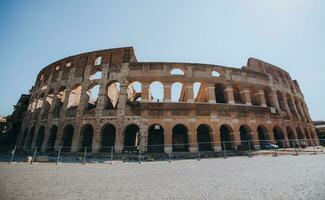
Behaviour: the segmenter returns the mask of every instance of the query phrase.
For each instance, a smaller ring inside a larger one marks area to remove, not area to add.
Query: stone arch
[[[96,108],[98,101],[100,85],[99,84],[95,84],[90,86],[86,93],[87,93],[88,102],[87,109],[88,110],[92,110],[92,109]]]
[[[226,103],[226,99],[224,91],[225,89],[225,85],[221,83],[216,83],[215,86],[215,95],[216,103]]]
[[[289,126],[287,126],[286,129],[287,134],[289,143],[289,146],[292,148],[296,146],[296,138],[294,132],[294,130]]]
[[[110,81],[107,85],[106,89],[107,93],[106,100],[105,109],[116,109],[117,107],[118,102],[119,98],[120,88],[120,83],[118,81],[114,80],[115,81]]]
[[[132,102],[133,101],[141,101],[141,98],[142,86],[141,82],[137,81],[133,81],[135,82],[130,83],[127,88],[127,92],[128,100]]]
[[[212,151],[212,142],[211,138],[213,137],[212,134],[212,129],[209,125],[205,124],[202,124],[198,126],[196,132],[197,130],[197,139],[198,147],[199,151]]]
[[[149,102],[163,102],[164,100],[164,86],[161,82],[157,81],[153,81],[155,82],[151,82],[149,86]]]
[[[296,113],[294,106],[294,104],[291,96],[288,92],[287,95],[287,102],[289,109],[291,113]]]
[[[46,151],[54,151],[54,147],[57,136],[57,126],[55,125],[53,125],[50,130],[48,142],[47,141]]]
[[[90,73],[89,80],[94,80],[101,79],[102,77],[102,70],[100,66],[92,66]]]
[[[264,94],[265,100],[267,107],[274,107],[274,105],[272,101],[271,90],[270,88],[266,88],[268,89],[264,89]]]
[[[184,75],[185,74],[183,70],[179,68],[173,68],[172,70],[171,68],[170,75]]]
[[[238,87],[237,86],[233,86],[233,92],[234,100],[236,104],[244,104],[244,102],[240,93],[240,91]]]
[[[185,125],[181,124],[177,124],[173,127],[172,132],[172,141],[173,147],[172,145],[173,152],[187,152],[188,150],[188,144],[189,138],[188,133],[188,129]]]
[[[164,128],[159,124],[153,124],[149,127],[148,132],[148,152],[163,153],[164,151]]]
[[[59,117],[60,116],[60,112],[63,105],[63,103],[65,99],[66,88],[65,86],[61,86],[59,89],[59,90],[56,96],[54,104],[53,116],[55,117]]]
[[[53,102],[54,96],[54,89],[50,89],[48,93],[46,98],[45,99],[43,108],[43,112],[47,115],[50,110]]]
[[[263,149],[269,142],[270,144],[270,139],[268,135],[268,131],[267,127],[263,125],[259,125],[257,128],[258,138],[261,149]]]
[[[246,124],[244,124],[240,126],[239,131],[240,133],[241,147],[242,148],[246,150],[250,149],[249,148],[253,149],[254,147],[252,140],[252,135],[251,137],[252,131],[252,129]]]
[[[183,84],[180,82],[176,82],[171,85],[171,101],[174,102],[182,102],[185,100],[182,98],[183,90]]]
[[[63,130],[63,133],[61,141],[62,151],[67,152],[68,152],[72,149],[71,148],[74,132],[74,127],[70,124],[68,125],[66,125]]]
[[[222,150],[229,150],[233,149],[234,143],[234,133],[233,129],[230,125],[226,124],[222,124],[219,129],[220,133],[220,140],[221,142]]]
[[[91,152],[92,151],[93,135],[93,126],[90,124],[85,124],[81,129],[79,137],[79,146],[82,148],[78,149],[82,152],[85,151],[85,147],[87,152]]]
[[[274,126],[273,130],[274,138],[276,142],[276,143],[279,147],[280,148],[284,148],[285,146],[285,141],[284,143],[285,138],[282,130],[279,126],[275,125],[277,126]]]
[[[300,127],[296,127],[296,131],[300,146],[305,145],[306,145],[305,137],[303,132],[302,131]]]
[[[36,141],[35,146],[39,148],[41,148],[43,143],[45,132],[45,128],[46,127],[43,126],[39,127]]]
[[[283,92],[277,91],[276,93],[280,108],[282,110],[286,111],[286,108],[283,94],[281,93]]]
[[[133,151],[137,150],[140,144],[139,141],[139,126],[135,124],[130,124],[126,126],[124,130],[124,151],[132,152]]]
[[[81,84],[78,84],[73,86],[71,91],[69,95],[69,98],[67,108],[70,109],[75,109],[79,106],[80,102],[80,100],[82,88]]]
[[[313,145],[313,141],[310,139],[312,139],[308,130],[305,126],[304,129],[303,128],[307,141],[307,142],[311,147]]]
[[[116,137],[116,130],[114,125],[107,123],[109,124],[106,124],[102,127],[101,132],[100,142],[101,146],[101,152],[111,152],[112,148],[114,149]]]

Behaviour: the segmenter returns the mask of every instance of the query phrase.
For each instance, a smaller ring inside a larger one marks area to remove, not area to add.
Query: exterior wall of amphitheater
[[[312,124],[304,98],[297,81],[292,79],[287,72],[277,67],[257,59],[250,58],[246,66],[241,69],[216,65],[187,63],[137,62],[132,46],[91,52],[68,57],[50,64],[39,73],[32,91],[27,113],[24,119],[19,140],[20,147],[27,150],[37,146],[44,151],[51,145],[55,151],[62,145],[71,146],[71,152],[79,151],[81,146],[90,145],[92,152],[99,152],[104,145],[113,144],[117,153],[122,153],[126,142],[127,127],[134,124],[132,131],[137,133],[138,143],[145,152],[150,144],[149,128],[156,124],[155,129],[163,129],[163,142],[165,152],[173,151],[172,144],[178,141],[172,136],[175,132],[174,127],[180,123],[188,138],[180,142],[188,142],[188,151],[195,153],[198,149],[198,126],[203,125],[208,131],[209,141],[213,143],[211,150],[220,151],[222,138],[220,132],[222,127],[226,127],[229,141],[233,141],[231,148],[235,149],[240,145],[242,126],[245,129],[255,148],[259,148],[260,132],[264,133],[264,138],[276,142],[283,139],[284,146],[291,146],[289,139],[298,141],[308,139],[308,145],[318,144],[316,131]],[[151,96],[157,88],[151,87],[153,82],[162,87],[163,98],[158,100]],[[183,84],[175,103],[172,97],[173,84],[177,82]],[[115,137],[110,137],[113,141],[104,143],[103,134],[113,134],[104,132],[109,124],[107,131],[113,131]],[[94,87],[99,88],[97,98],[93,100],[91,92]],[[137,91],[131,84],[136,82],[141,83],[141,91]],[[84,141],[89,131],[88,143]],[[178,73],[173,75],[175,68]],[[200,86],[195,89],[195,83]]]

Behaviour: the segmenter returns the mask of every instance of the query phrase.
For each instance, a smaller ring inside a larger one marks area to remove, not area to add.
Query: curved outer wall
[[[237,148],[240,143],[240,129],[242,125],[247,129],[255,147],[259,148],[257,128],[261,125],[264,129],[266,138],[274,141],[275,128],[284,134],[285,146],[290,146],[288,139],[315,139],[308,144],[317,143],[317,136],[311,121],[303,95],[296,80],[292,80],[287,72],[275,66],[253,58],[249,58],[247,65],[241,69],[207,64],[185,63],[137,62],[132,46],[86,53],[65,58],[49,65],[40,72],[32,91],[28,110],[22,126],[19,143],[21,148],[27,149],[42,145],[42,151],[47,149],[51,139],[55,149],[64,144],[64,129],[70,124],[73,128],[71,147],[72,152],[79,151],[82,144],[84,132],[87,126],[92,128],[91,146],[93,152],[98,152],[103,146],[103,129],[110,123],[115,131],[115,150],[118,154],[123,151],[125,142],[125,130],[131,123],[139,127],[139,144],[143,146],[148,145],[148,130],[151,125],[156,124],[163,128],[163,143],[165,152],[171,152],[173,126],[181,123],[187,130],[190,153],[197,151],[197,129],[202,124],[208,127],[211,140],[214,144],[212,150],[220,151],[220,129],[223,124],[227,127],[234,142],[232,148]],[[163,84],[163,100],[153,102],[149,92],[150,84],[156,80]],[[172,102],[172,84],[176,82],[182,83],[182,87],[178,102]],[[98,98],[93,101],[90,97],[90,91],[95,85],[99,86]],[[130,84],[136,81],[141,82],[141,93],[132,89]],[[200,82],[200,88],[195,96],[193,86],[194,82]],[[182,70],[184,74],[172,75],[171,71],[176,68]],[[56,127],[55,138],[50,139],[52,127]],[[91,78],[95,73],[101,73],[101,77]],[[288,130],[294,135],[288,136]]]

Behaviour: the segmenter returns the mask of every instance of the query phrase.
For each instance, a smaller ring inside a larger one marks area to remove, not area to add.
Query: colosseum
[[[63,146],[67,152],[77,152],[82,151],[86,148],[88,152],[97,153],[110,151],[114,149],[114,153],[122,153],[136,147],[144,152],[189,152],[194,153],[200,151],[220,152],[224,149],[235,150],[242,146],[244,140],[253,149],[260,149],[264,141],[270,141],[281,148],[294,146],[304,140],[307,145],[318,145],[317,135],[309,114],[304,98],[297,81],[292,79],[286,71],[269,63],[253,58],[248,59],[247,66],[237,68],[208,64],[160,62],[137,62],[133,47],[124,47],[90,52],[68,57],[53,63],[41,70],[32,89],[27,113],[24,119],[18,142],[20,148],[27,151],[37,147],[43,151],[56,151]]]

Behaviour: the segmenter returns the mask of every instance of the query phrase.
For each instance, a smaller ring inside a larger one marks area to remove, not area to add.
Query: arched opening
[[[35,129],[35,127],[33,126],[30,131],[26,145],[27,150],[28,149],[31,149],[34,137]]]
[[[138,149],[139,143],[139,127],[137,125],[133,124],[131,124],[126,127],[124,131],[124,139],[125,137],[124,144],[124,151],[131,152],[136,151]]]
[[[61,142],[62,147],[62,151],[67,152],[69,152],[71,149],[72,142],[74,131],[74,129],[72,125],[68,125],[64,127],[63,134]]]
[[[171,101],[174,102],[183,102],[182,98],[183,88],[183,84],[179,82],[175,82],[177,83],[173,83],[171,87]]]
[[[219,83],[215,84],[215,95],[216,103],[226,103],[226,99],[224,93],[225,86],[223,84]]]
[[[197,128],[197,140],[199,151],[212,151],[211,138],[211,133],[212,133],[211,129],[212,128],[207,125],[203,124]]]
[[[57,136],[57,127],[55,124],[50,130],[50,134],[47,145],[46,150],[52,152],[50,151],[54,151],[54,147]]]
[[[280,91],[277,91],[276,94],[278,99],[279,105],[281,110],[286,110],[285,103],[283,95]]]
[[[163,102],[164,100],[164,87],[162,83],[157,81],[153,82],[149,85],[149,102]]]
[[[243,102],[240,92],[240,91],[237,87],[233,86],[233,90],[234,100],[236,104],[244,104],[244,100]]]
[[[211,72],[212,77],[220,77],[220,73],[217,71],[212,71],[212,74]]]
[[[82,127],[80,135],[81,141],[81,146],[80,150],[81,152],[85,151],[85,148],[87,148],[86,150],[87,152],[91,152],[92,150],[93,134],[93,129],[92,125],[88,124],[87,124]]]
[[[293,101],[290,95],[288,93],[287,95],[287,101],[289,108],[290,112],[292,113],[296,113],[294,106]]]
[[[131,82],[133,83],[129,84],[127,90],[128,100],[132,102],[135,101],[141,101],[142,84],[139,82]]]
[[[270,143],[271,142],[267,140],[270,138],[267,138],[267,130],[265,126],[259,125],[257,128],[258,137],[260,146],[261,149],[265,149],[266,145]]]
[[[296,142],[293,129],[289,126],[287,126],[286,129],[287,134],[289,142],[290,147],[292,148],[296,146]]]
[[[120,89],[120,83],[115,81],[113,81],[107,84],[107,99],[105,109],[116,109],[117,107],[119,97]]]
[[[102,128],[101,135],[101,152],[111,152],[113,147],[113,150],[115,145],[116,132],[115,127],[111,124],[107,124]]]
[[[281,128],[277,126],[276,125],[273,129],[274,138],[276,142],[276,144],[280,147],[278,148],[283,148],[285,147],[284,140],[284,136],[283,132]]]
[[[171,75],[184,75],[184,74],[183,70],[182,70],[178,68],[174,68],[176,69],[172,69],[170,72]]]
[[[219,130],[220,132],[220,136],[221,146],[223,151],[226,150],[231,150],[233,145],[234,140],[233,133],[232,135],[233,131],[232,129],[229,125],[225,125],[225,124],[221,126]]]
[[[301,129],[299,128],[301,127],[297,127],[296,130],[297,135],[299,142],[300,146],[306,146],[306,143],[304,135]]]
[[[69,95],[69,99],[67,108],[70,109],[76,109],[78,106],[80,102],[81,93],[82,87],[81,85],[75,85],[72,89]]]
[[[98,100],[99,90],[99,85],[97,84],[93,86],[87,91],[88,99],[88,103],[87,110],[90,110],[96,108]]]
[[[92,66],[90,73],[90,75],[89,79],[92,80],[101,79],[102,77],[102,70],[100,66]]]
[[[267,107],[273,107],[272,100],[272,98],[269,90],[264,90],[264,94]]]
[[[187,127],[181,124],[177,124],[179,125],[175,125],[172,130],[172,136],[173,152],[187,152],[188,150],[188,131]]]
[[[54,97],[54,90],[52,89],[50,89],[46,98],[45,99],[45,100],[43,108],[43,112],[45,116],[47,116],[49,111],[50,111],[50,109],[52,105]]]
[[[44,126],[41,126],[38,131],[36,142],[35,146],[39,148],[41,148],[43,143],[45,130]]]
[[[197,82],[193,83],[193,95],[194,101],[196,99],[199,93],[201,86],[201,82]]]
[[[164,130],[162,126],[158,124],[154,124],[150,126],[148,130],[148,152],[163,153],[164,151]]]
[[[55,98],[55,103],[53,113],[53,117],[57,117],[56,118],[60,116],[60,112],[63,105],[63,103],[65,99],[66,88],[67,87],[63,86],[62,87],[61,86],[57,95],[57,98]]]
[[[100,65],[102,62],[102,58],[103,57],[100,56],[96,57],[96,58],[94,62],[94,65]]]
[[[245,125],[241,125],[239,130],[240,132],[241,146],[240,144],[239,150],[248,150],[249,148],[253,149],[254,147],[251,136],[251,132],[252,132],[249,126]]]

